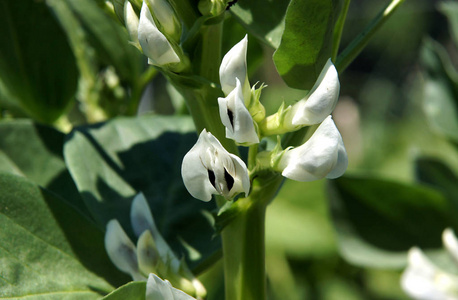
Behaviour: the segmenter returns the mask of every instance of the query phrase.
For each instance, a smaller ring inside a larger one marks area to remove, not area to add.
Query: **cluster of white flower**
[[[419,248],[415,247],[408,252],[408,266],[404,272],[401,279],[401,285],[403,289],[412,299],[419,300],[458,300],[458,276],[444,271],[432,263]],[[458,240],[451,229],[445,229],[442,235],[443,243],[454,262],[458,265]]]
[[[135,235],[139,238],[136,247],[122,228],[118,221],[114,219],[108,222],[105,237],[105,247],[109,257],[115,266],[120,270],[130,275],[134,281],[145,281],[148,277],[147,299],[193,299],[193,297],[183,298],[178,297],[184,292],[175,292],[176,289],[172,289],[167,293],[169,283],[162,282],[157,287],[158,278],[155,274],[168,279],[177,287],[189,294],[194,295],[199,299],[205,298],[206,293],[205,289],[198,279],[196,279],[187,266],[184,260],[179,260],[161,235],[155,224],[153,217],[144,195],[140,193],[133,200],[130,214],[132,227]],[[171,292],[175,297],[158,298],[154,297],[160,292],[167,296]],[[153,295],[148,298],[148,294]]]
[[[222,90],[226,97],[218,99],[220,118],[226,129],[226,137],[233,140],[240,145],[247,146],[259,143],[261,138],[265,136],[298,130],[302,127],[321,123],[308,141],[296,148],[288,148],[279,153],[271,153],[277,158],[272,160],[271,168],[288,178],[300,181],[310,181],[325,178],[335,178],[341,176],[346,170],[348,163],[347,155],[341,136],[330,115],[334,108],[338,99],[340,87],[337,70],[329,59],[325,65],[317,81],[308,96],[287,108],[282,107],[277,113],[266,118],[264,108],[259,101],[260,90],[250,86],[247,74],[246,56],[248,40],[246,36],[224,56],[219,71]],[[250,182],[246,165],[239,157],[226,151],[215,136],[203,129],[196,144],[184,157],[182,165],[182,174],[185,186],[193,197],[205,201],[211,200],[211,194],[223,195],[227,200],[243,192],[247,197],[250,189]]]

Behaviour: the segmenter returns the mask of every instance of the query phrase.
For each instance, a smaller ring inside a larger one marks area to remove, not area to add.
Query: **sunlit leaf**
[[[248,32],[275,49],[279,46],[284,27],[284,17],[289,1],[267,0],[269,1],[261,0],[256,0],[252,1],[238,1],[235,5],[231,6],[230,10],[240,23],[245,27]]]
[[[69,173],[66,168],[63,158],[63,146],[65,135],[53,128],[37,124],[29,120],[14,120],[0,123],[0,167],[0,172],[5,172],[25,177],[31,181],[59,195],[82,211],[85,211],[85,207],[79,195],[75,185]]]
[[[287,84],[291,87],[301,89],[310,89],[314,83],[326,62],[332,55],[333,30],[341,9],[341,0],[292,0],[288,7],[285,22],[285,28],[281,39],[281,43],[274,55],[274,59],[277,70]]]
[[[69,206],[61,199],[23,178],[9,174],[0,173],[0,185],[2,189],[0,196],[0,267],[1,271],[0,290],[0,299],[17,299],[25,297],[29,299],[97,299],[111,291],[115,287],[126,281],[126,277],[119,273],[110,262],[104,250],[103,233],[89,221]]]

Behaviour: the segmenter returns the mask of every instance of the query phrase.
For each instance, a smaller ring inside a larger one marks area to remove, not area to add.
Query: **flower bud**
[[[167,37],[172,39],[176,42],[180,42],[182,27],[173,8],[167,0],[146,0],[154,19],[157,21],[156,25]]]
[[[219,194],[229,199],[242,192],[248,195],[250,184],[247,168],[244,162],[237,156],[226,151],[218,140],[210,133],[204,129],[201,133],[196,143],[185,156],[182,163],[182,175],[185,186],[190,194],[195,198],[205,201],[210,201],[213,194]]]
[[[236,87],[236,81],[237,77],[242,84],[244,99],[247,99],[250,95],[250,89],[247,74],[247,65],[246,60],[248,39],[246,35],[242,40],[229,50],[223,58],[220,67],[219,72],[221,85],[223,92],[226,96]]]
[[[317,124],[321,123],[325,118],[331,114],[335,107],[339,96],[340,89],[340,85],[337,71],[330,58],[329,59],[320,74],[315,84],[307,97],[294,104],[289,112],[285,117],[285,126],[293,128]]]
[[[121,226],[117,220],[112,220],[108,222],[104,241],[106,250],[108,255],[110,259],[117,268],[123,272],[130,274],[132,276],[133,280],[140,281],[146,278],[140,273],[138,265],[136,252],[136,248],[132,242],[124,231]]]
[[[321,179],[325,177],[330,178],[336,178],[342,175],[345,171],[348,164],[348,160],[345,148],[341,136],[334,123],[330,115],[328,116],[313,134],[309,140],[299,147],[291,149],[286,149],[278,163],[277,169],[282,172],[282,175],[288,178],[299,181],[311,181]]]
[[[141,49],[141,47],[138,39],[138,35],[139,19],[137,15],[134,10],[130,1],[126,0],[124,4],[124,17],[125,25],[132,43],[137,48]]]
[[[148,58],[148,62],[153,65],[162,66],[169,64],[179,63],[180,59],[172,46],[164,34],[158,29],[147,5],[145,1],[143,4],[140,15],[138,30],[138,39],[144,53]]]
[[[198,4],[198,8],[202,15],[205,16],[218,16],[225,12],[228,5],[228,0],[200,0]]]
[[[175,288],[171,285],[169,281],[163,280],[154,274],[150,274],[147,281],[146,290],[145,300],[156,300],[160,299],[173,300],[194,300],[196,299],[180,290]]]
[[[247,145],[259,143],[259,139],[253,121],[253,119],[245,105],[243,99],[242,87],[238,78],[236,78],[236,88],[232,90],[226,98],[218,98],[219,110],[222,122],[226,128],[226,137],[234,140],[240,144]]]

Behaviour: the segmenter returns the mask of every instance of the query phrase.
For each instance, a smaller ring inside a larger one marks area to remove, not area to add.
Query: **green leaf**
[[[109,294],[102,299],[103,300],[143,300],[145,299],[146,287],[146,282],[130,282],[123,286],[122,286]]]
[[[86,210],[85,206],[81,199],[74,183],[65,165],[63,158],[63,146],[65,135],[62,133],[50,127],[40,125],[26,119],[22,120],[5,121],[0,123],[0,167],[0,172],[4,172],[26,177],[31,181],[55,193],[63,198],[82,211]]]
[[[214,202],[205,203],[192,198],[184,187],[181,175],[181,163],[184,156],[195,143],[196,137],[191,119],[187,117],[148,116],[137,118],[119,118],[104,124],[79,128],[70,135],[64,147],[64,157],[71,174],[88,208],[97,222],[103,227],[111,219],[115,218],[119,220],[126,231],[130,232],[130,222],[129,215],[132,198],[139,192],[143,192],[149,203],[159,229],[179,257],[183,255],[189,257],[180,239],[200,253],[199,259],[190,263],[191,268],[221,247],[219,239],[211,239],[214,231],[205,211],[215,210]]]
[[[0,185],[2,189],[0,196],[0,265],[1,272],[0,283],[0,299],[14,299],[26,297],[30,299],[98,299],[126,280],[125,276],[116,272],[105,252],[102,232],[89,221],[69,206],[61,199],[23,178],[14,175],[0,173]]]
[[[421,61],[425,71],[424,96],[423,105],[425,113],[429,121],[431,127],[438,133],[458,142],[458,74],[454,68],[452,63],[445,49],[438,43],[430,39],[426,39],[421,49]]]
[[[229,9],[237,19],[246,29],[251,34],[276,50],[279,46],[284,27],[284,20],[285,14],[289,1],[266,0],[255,0],[251,1],[239,1]]]
[[[29,0],[23,1],[5,0],[0,3],[0,35],[2,39],[0,46],[0,80],[13,98],[20,102],[21,108],[34,118],[45,123],[52,123],[64,112],[70,104],[76,90],[77,78],[77,71],[73,54],[61,29],[43,1],[35,1]]]
[[[313,85],[326,62],[332,55],[333,31],[341,9],[341,0],[292,0],[288,7],[285,20],[285,27],[280,45],[274,55],[274,61],[278,71],[288,86],[300,89],[310,89]]]
[[[451,203],[440,193],[432,189],[416,185],[409,185],[377,179],[365,178],[343,177],[329,182],[328,189],[330,195],[332,216],[338,236],[338,242],[341,253],[348,261],[356,265],[385,268],[402,268],[406,262],[406,252],[413,246],[417,246],[423,249],[434,249],[442,247],[441,238],[442,231],[447,227],[458,228],[457,218],[453,214]]]

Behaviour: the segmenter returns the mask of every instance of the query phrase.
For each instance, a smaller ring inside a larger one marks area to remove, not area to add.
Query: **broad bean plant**
[[[0,4],[0,106],[0,299],[134,299],[157,300],[210,299],[211,284],[201,276],[219,264],[224,275],[224,300],[261,300],[271,298],[266,276],[266,212],[287,180],[306,182],[329,179],[327,188],[340,254],[350,265],[404,269],[399,285],[413,299],[458,299],[458,278],[429,260],[420,248],[439,248],[442,231],[444,247],[458,261],[458,242],[453,230],[458,224],[450,213],[448,198],[429,185],[445,186],[427,175],[430,169],[439,174],[450,172],[438,162],[419,159],[420,185],[409,186],[372,178],[343,176],[350,162],[343,139],[331,115],[338,104],[343,73],[400,6],[404,0],[380,1],[386,5],[361,32],[352,32],[353,40],[342,48],[341,41],[351,0],[294,0],[288,1],[230,0],[3,0]],[[267,109],[263,96],[270,82],[255,82],[251,77],[259,65],[272,58],[279,76],[290,87],[301,91],[298,99],[279,99],[273,109]],[[435,43],[426,39],[422,59],[431,90],[456,93],[456,86],[439,86],[445,81],[457,84]],[[424,105],[434,126],[456,139],[456,131],[443,121],[430,102]],[[146,113],[142,104],[150,103],[157,112],[164,95],[174,114]],[[425,223],[415,225],[420,215]]]

